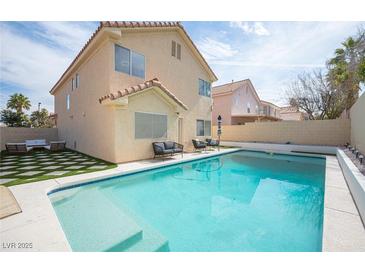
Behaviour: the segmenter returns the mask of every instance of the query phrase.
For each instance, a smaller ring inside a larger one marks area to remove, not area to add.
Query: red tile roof
[[[101,103],[105,100],[110,99],[108,100],[113,100],[126,96],[132,95],[138,92],[139,92],[143,91],[152,87],[157,87],[163,92],[180,106],[184,109],[187,110],[187,106],[172,93],[156,78],[154,78],[154,79],[146,81],[144,83],[133,86],[129,88],[112,93],[110,93],[104,96],[99,98],[99,103]]]
[[[140,21],[102,21],[89,39],[80,51],[76,56],[69,66],[61,76],[60,78],[52,88],[50,92],[52,95],[55,88],[61,81],[66,74],[71,68],[78,60],[81,55],[86,49],[90,44],[95,37],[100,31],[102,29],[106,27],[123,28],[167,28],[165,27],[177,28],[181,30],[187,38],[201,59],[215,79],[215,80],[219,79],[217,77],[204,58],[180,22],[168,22],[154,21],[150,22]]]

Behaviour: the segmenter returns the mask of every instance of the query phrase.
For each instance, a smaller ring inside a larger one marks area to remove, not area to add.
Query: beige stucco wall
[[[254,142],[252,141],[263,142],[283,143],[290,142],[296,144],[319,145],[342,145],[350,140],[350,120],[346,119],[339,119],[335,120],[298,121],[265,122],[255,123],[248,123],[245,125],[237,125],[223,126],[221,139],[225,141],[241,141]],[[213,128],[213,133],[216,138],[216,125]]]
[[[0,127],[0,138],[1,150],[5,150],[5,144],[11,142],[25,142],[25,140],[40,139],[46,139],[47,142],[52,141],[58,141],[58,128],[26,128],[4,127]]]
[[[365,92],[357,101],[353,106],[351,109],[350,113],[351,125],[351,144],[355,146],[358,149],[364,154],[365,152]]]
[[[110,161],[114,161],[114,116],[115,110],[111,108],[107,108],[98,103],[98,98],[106,94],[109,89],[109,84],[111,56],[106,43],[100,45],[97,51],[80,67],[76,69],[72,75],[74,78],[77,72],[80,76],[80,87],[71,92],[71,78],[56,91],[55,96],[55,111],[57,114],[57,126],[59,129],[59,137],[66,140],[68,147],[99,158]],[[66,96],[68,93],[71,97],[70,104],[70,110],[66,111]]]
[[[144,93],[129,97],[128,109],[117,109],[115,117],[115,145],[116,143],[115,156],[116,162],[126,162],[140,159],[153,158],[153,151],[151,143],[151,139],[135,139],[135,112],[141,112],[161,114],[166,114],[168,117],[168,125],[167,138],[154,139],[154,141],[177,140],[177,128],[178,116],[176,113],[176,108],[164,99],[157,91],[151,90]]]
[[[71,93],[71,76],[55,93],[55,111],[58,116],[57,122],[60,138],[66,139],[72,148],[76,141],[76,150],[113,162],[121,162],[147,158],[152,155],[152,140],[144,141],[149,144],[149,149],[139,141],[134,140],[134,128],[131,128],[134,123],[134,110],[144,109],[153,112],[168,111],[171,115],[168,120],[174,121],[169,129],[169,139],[177,141],[177,129],[173,128],[177,114],[168,110],[169,106],[161,106],[156,96],[152,104],[147,95],[144,100],[140,95],[138,100],[131,99],[127,111],[114,107],[104,106],[99,103],[98,98],[110,92],[115,92],[157,77],[162,83],[188,107],[188,111],[179,111],[179,115],[183,120],[183,143],[188,151],[192,149],[191,139],[196,138],[196,119],[211,120],[212,99],[198,94],[199,85],[198,78],[211,82],[206,71],[193,55],[192,51],[186,45],[178,33],[174,31],[148,32],[123,32],[119,38],[114,35],[96,46],[98,50],[79,67],[75,68],[72,74],[80,73],[80,87]],[[146,75],[145,79],[137,78],[114,70],[114,47],[115,43],[143,54],[145,58]],[[171,56],[171,40],[181,44],[181,61]],[[66,96],[69,92],[71,96],[71,110],[66,112]],[[127,149],[128,153],[125,153],[125,144],[130,144],[133,150]]]

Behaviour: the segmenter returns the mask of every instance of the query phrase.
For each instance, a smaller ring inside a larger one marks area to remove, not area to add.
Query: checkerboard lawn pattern
[[[19,155],[8,155],[5,151],[1,152],[0,161],[0,184],[7,186],[11,186],[15,185],[56,178],[104,170],[116,167],[116,164],[108,162],[71,150],[67,150],[60,152],[51,152],[44,150],[36,150],[27,154]]]

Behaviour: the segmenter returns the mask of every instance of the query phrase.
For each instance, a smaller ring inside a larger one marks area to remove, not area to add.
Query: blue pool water
[[[161,238],[169,240],[167,250],[174,251],[321,251],[322,236],[325,164],[325,159],[246,151],[240,151],[219,156],[125,176],[117,177],[48,194],[68,240],[73,250],[99,251],[110,250],[126,250],[137,243],[148,251],[148,246]],[[142,236],[133,232],[140,230],[153,232],[152,236],[141,245]],[[123,240],[128,237],[128,241]]]

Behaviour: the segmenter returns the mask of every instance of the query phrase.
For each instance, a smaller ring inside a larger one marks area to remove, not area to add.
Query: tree
[[[328,72],[328,79],[331,85],[331,88],[343,94],[345,98],[344,102],[347,109],[350,109],[357,99],[361,88],[360,83],[365,81],[365,30],[360,28],[356,37],[349,37],[346,41],[342,43],[342,47],[335,50],[335,56],[327,62]]]
[[[5,123],[7,126],[12,127],[30,127],[30,122],[28,116],[23,113],[18,113],[12,110],[6,109],[5,109],[1,111],[0,118],[1,122]]]
[[[350,37],[343,42],[342,46],[335,51],[334,57],[327,61],[327,72],[320,71],[309,73],[302,73],[288,86],[287,91],[288,101],[291,106],[294,106],[306,112],[310,119],[334,119],[339,117],[344,110],[349,110],[356,101],[359,95],[361,88],[365,83],[365,28],[360,28],[356,37]]]
[[[49,114],[47,110],[43,108],[39,111],[35,111],[31,113],[30,119],[32,127],[40,128],[40,127],[42,128],[47,127],[45,128],[53,127],[53,124],[50,118],[49,119]]]
[[[11,95],[7,103],[7,109],[2,110],[0,114],[0,120],[8,126],[11,127],[30,127],[30,122],[29,118],[23,111],[23,109],[29,110],[31,106],[30,101],[27,97],[21,94],[16,93],[12,95]]]
[[[30,109],[31,105],[29,98],[20,93],[16,93],[12,95],[11,94],[10,98],[7,103],[7,108],[10,109],[15,109],[18,114],[23,113],[23,109],[28,110]]]
[[[286,92],[287,94],[289,104],[307,113],[310,120],[321,119],[335,119],[341,114],[344,109],[343,100],[343,95],[335,90],[332,89],[325,74],[321,71],[314,71],[311,73],[306,72],[297,76],[297,79],[289,85]]]

